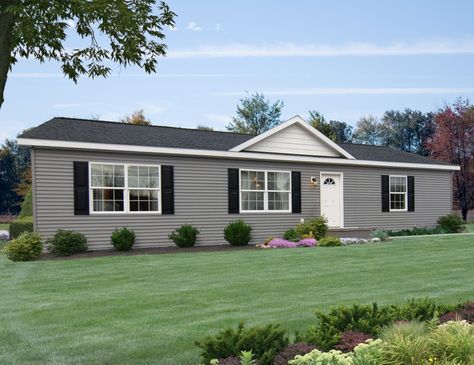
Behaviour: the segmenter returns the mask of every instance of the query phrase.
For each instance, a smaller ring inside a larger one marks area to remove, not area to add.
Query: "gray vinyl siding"
[[[45,238],[51,237],[57,229],[69,229],[79,231],[87,235],[90,249],[110,249],[110,234],[116,228],[126,226],[134,230],[137,236],[136,247],[167,246],[173,243],[166,237],[172,230],[185,223],[194,224],[200,231],[198,245],[224,244],[223,229],[229,221],[241,218],[253,225],[252,243],[258,243],[268,236],[277,236],[303,219],[318,216],[320,212],[319,187],[311,187],[309,183],[311,175],[319,177],[320,172],[342,172],[344,183],[344,215],[345,227],[398,229],[415,226],[433,226],[439,216],[451,212],[451,173],[447,171],[352,167],[320,165],[303,163],[288,163],[165,156],[143,154],[117,153],[36,148],[34,153],[33,176],[37,231]],[[126,214],[75,216],[73,206],[73,161],[85,161],[173,165],[175,177],[175,215],[152,215]],[[228,214],[228,195],[227,180],[228,168],[289,170],[301,172],[302,184],[302,214],[280,213],[262,213]],[[381,213],[381,178],[383,174],[415,175],[415,212]]]

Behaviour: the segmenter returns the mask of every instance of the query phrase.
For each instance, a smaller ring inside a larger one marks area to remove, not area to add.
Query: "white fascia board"
[[[287,121],[245,142],[229,150],[232,152],[239,152],[280,131],[294,124],[298,124],[315,136],[330,147],[338,152],[343,156],[349,159],[356,159],[354,157],[341,147],[316,129],[309,125],[304,119],[297,115],[291,118]]]
[[[115,152],[124,152],[143,153],[197,157],[223,158],[232,159],[257,160],[310,163],[332,165],[362,166],[375,167],[386,167],[416,169],[441,170],[453,171],[460,170],[460,166],[448,165],[425,164],[361,160],[337,158],[291,155],[264,153],[240,152],[175,148],[141,146],[114,144],[63,141],[38,139],[18,138],[17,141],[19,145],[26,146],[65,149],[88,150]]]

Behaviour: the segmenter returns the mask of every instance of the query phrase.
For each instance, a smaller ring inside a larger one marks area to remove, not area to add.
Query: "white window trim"
[[[239,169],[239,203],[240,213],[248,213],[252,214],[269,213],[273,214],[274,213],[292,213],[292,180],[291,171],[279,170],[273,170],[251,169],[246,168],[244,169]],[[241,175],[242,171],[253,172],[264,172],[265,177],[263,178],[265,179],[264,183],[265,185],[263,190],[242,190],[241,185]],[[242,209],[242,191],[247,192],[263,192],[264,196],[264,210],[246,210]],[[268,192],[287,192],[289,195],[289,210],[268,210]],[[283,173],[289,173],[289,182],[290,190],[267,190],[268,180],[268,172]]]
[[[88,183],[89,193],[89,215],[122,215],[126,214],[135,215],[162,215],[161,178],[161,165],[133,163],[111,162],[89,161],[88,166],[89,179]],[[120,165],[124,167],[124,187],[122,188],[110,187],[112,188],[104,187],[92,187],[92,183],[91,168],[92,164],[111,165]],[[124,211],[93,211],[93,189],[105,189],[124,190]],[[130,166],[149,167],[157,167],[159,170],[159,184],[158,188],[151,189],[145,188],[128,188],[128,169]],[[131,190],[157,190],[159,195],[158,200],[158,211],[130,211],[130,204],[129,191]]]
[[[389,211],[392,212],[407,212],[408,210],[408,185],[407,176],[405,175],[389,175]],[[391,206],[391,198],[392,194],[404,194],[405,196],[405,208],[403,209],[392,209]],[[391,192],[391,178],[393,177],[404,178],[405,180],[405,192]]]

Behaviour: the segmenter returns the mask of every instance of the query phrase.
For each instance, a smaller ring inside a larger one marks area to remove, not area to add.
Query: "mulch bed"
[[[64,260],[84,258],[104,257],[111,256],[125,256],[148,255],[179,253],[213,252],[220,251],[229,251],[252,250],[257,248],[253,245],[245,246],[236,246],[226,245],[222,245],[202,246],[198,246],[187,248],[182,248],[170,246],[171,247],[141,248],[136,248],[129,251],[118,251],[113,249],[107,250],[88,251],[87,252],[64,257],[57,257],[50,254],[42,254],[38,260]]]

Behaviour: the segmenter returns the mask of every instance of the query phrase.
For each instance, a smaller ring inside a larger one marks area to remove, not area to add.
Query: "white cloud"
[[[202,46],[197,48],[179,49],[171,49],[168,53],[168,58],[232,58],[255,57],[331,57],[354,56],[403,56],[426,55],[469,54],[474,53],[474,40],[463,41],[445,40],[421,42],[400,42],[388,45],[378,45],[370,43],[350,43],[339,45],[309,44],[286,43],[264,44],[235,44]],[[195,23],[189,23],[188,30],[191,25],[196,26]]]
[[[215,27],[214,28],[215,31],[220,31],[222,27],[223,26],[219,23],[216,23]]]
[[[270,90],[262,91],[263,94],[270,96],[301,96],[324,95],[405,95],[428,94],[470,94],[474,93],[474,87],[458,87],[454,88],[444,87],[429,87],[425,88],[419,87],[407,87],[403,88],[307,88],[278,90]],[[215,95],[228,96],[243,96],[248,93],[241,91],[216,92]]]
[[[186,29],[192,31],[200,31],[203,29],[196,24],[198,23],[193,22],[189,22],[186,28]]]

